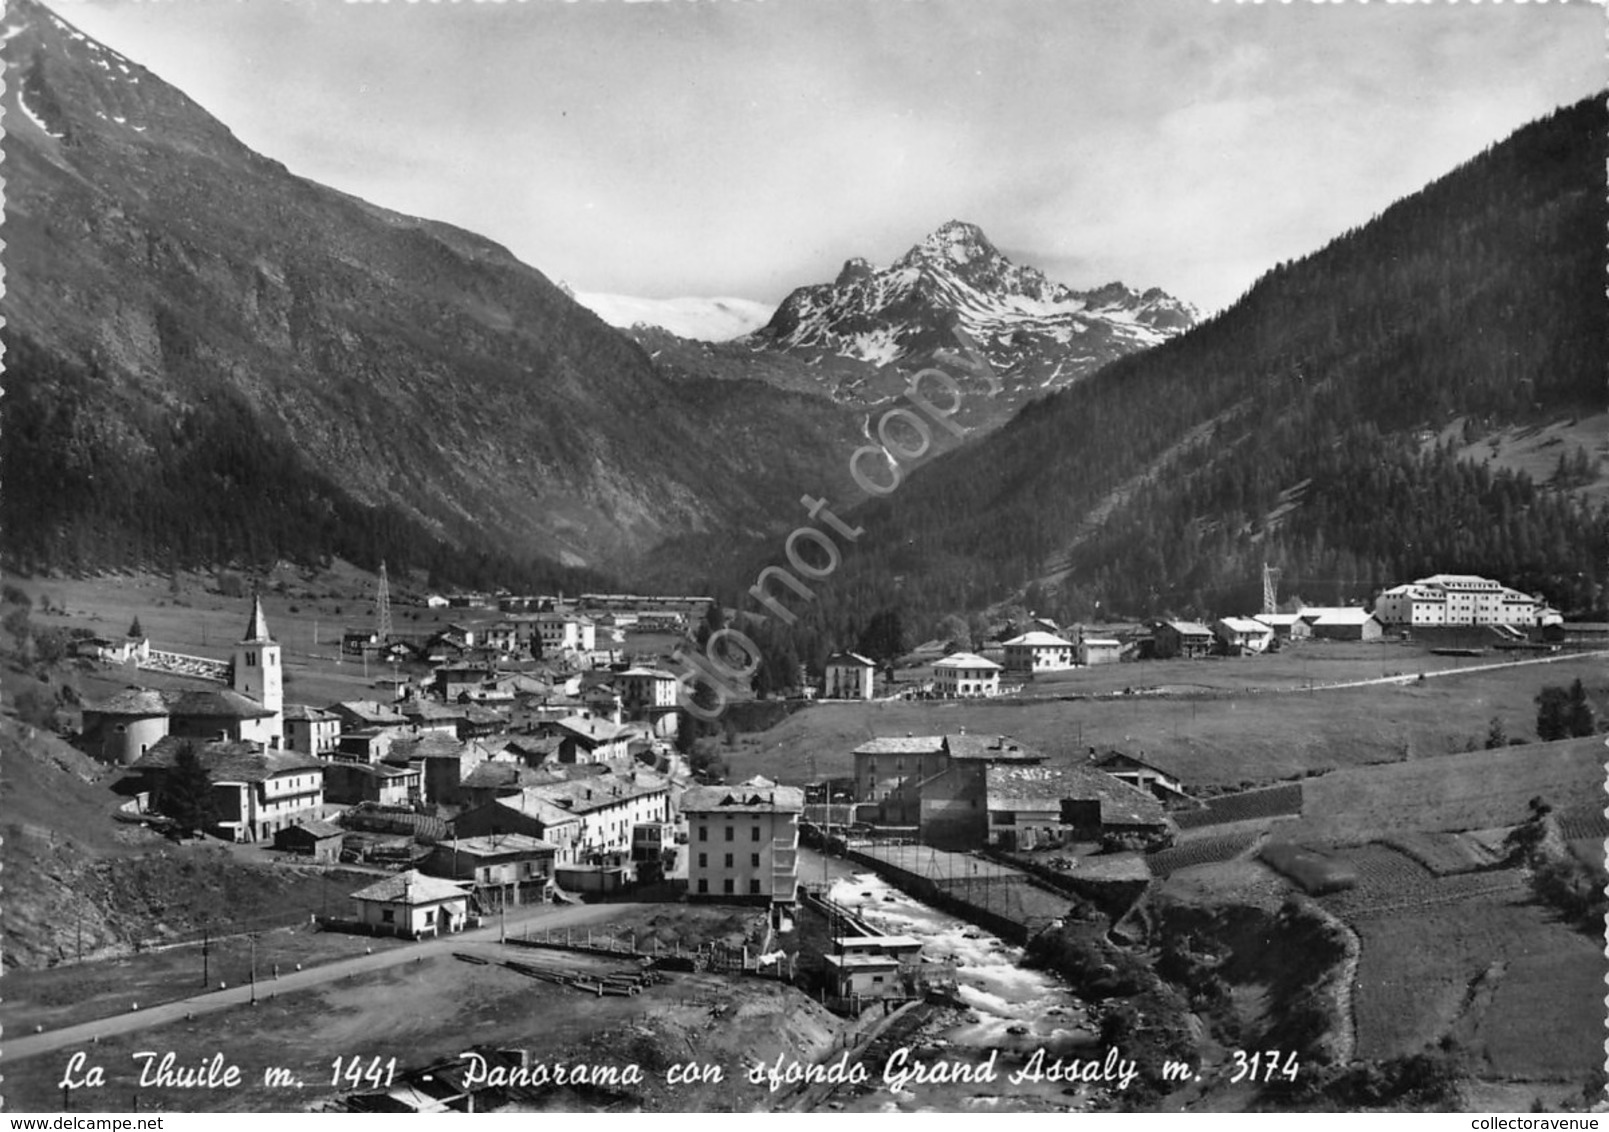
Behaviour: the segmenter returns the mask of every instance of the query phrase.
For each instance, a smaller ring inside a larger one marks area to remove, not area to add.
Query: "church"
[[[256,743],[269,751],[284,746],[282,648],[269,634],[260,599],[255,597],[245,635],[234,647],[228,687],[162,692],[132,686],[100,703],[84,708],[85,743],[104,760],[119,765],[129,766],[167,736],[196,740]]]

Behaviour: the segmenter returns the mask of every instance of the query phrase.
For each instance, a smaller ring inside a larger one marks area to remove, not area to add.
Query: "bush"
[[[6,603],[20,606],[25,609],[30,609],[32,605],[31,600],[27,594],[18,587],[9,583],[0,586],[0,599]]]

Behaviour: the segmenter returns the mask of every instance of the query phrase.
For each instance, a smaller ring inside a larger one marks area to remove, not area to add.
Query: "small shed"
[[[312,820],[280,829],[274,835],[273,843],[275,849],[309,857],[316,862],[333,862],[338,860],[345,831],[339,826],[320,820]]]

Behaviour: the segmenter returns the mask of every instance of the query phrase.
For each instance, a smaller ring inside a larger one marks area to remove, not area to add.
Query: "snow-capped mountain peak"
[[[849,259],[833,284],[802,287],[790,294],[764,328],[752,337],[755,344],[811,355],[836,355],[904,367],[931,364],[937,351],[956,346],[951,327],[965,329],[994,366],[1005,392],[1060,388],[1126,353],[1155,345],[1193,326],[1199,316],[1194,307],[1153,288],[1142,293],[1118,282],[1083,293],[1051,280],[1033,266],[1015,264],[998,250],[977,225],[953,219],[929,234],[886,269],[877,270],[862,258]]]

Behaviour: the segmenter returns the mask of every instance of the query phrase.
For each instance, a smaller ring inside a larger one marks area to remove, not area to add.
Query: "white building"
[[[680,807],[687,820],[689,835],[689,895],[694,899],[748,902],[792,903],[796,897],[797,877],[798,822],[805,801],[801,788],[781,786],[761,776],[733,786],[694,787],[683,794]]]
[[[1028,673],[1071,669],[1074,665],[1075,647],[1072,642],[1049,632],[1034,630],[1004,642],[1006,671]]]
[[[950,655],[934,664],[935,691],[942,697],[998,696],[1001,666],[976,654],[963,652]]]
[[[1078,660],[1081,665],[1087,666],[1120,662],[1123,644],[1116,638],[1081,637],[1078,643]]]
[[[596,625],[591,619],[573,614],[556,612],[548,612],[537,615],[537,628],[545,654],[566,650],[593,651],[596,647]]]
[[[1386,590],[1375,602],[1374,615],[1382,624],[1393,626],[1463,626],[1495,624],[1517,626],[1535,626],[1559,623],[1563,618],[1539,596],[1525,594],[1493,580],[1471,575],[1437,574]]]
[[[1274,631],[1272,627],[1258,620],[1238,617],[1225,617],[1214,622],[1212,629],[1214,634],[1231,654],[1252,654],[1265,652],[1274,638]]]
[[[409,870],[352,893],[358,920],[378,933],[417,938],[461,931],[468,925],[469,895],[463,886],[450,880],[428,876],[416,870]]]
[[[838,652],[829,657],[825,663],[823,698],[834,699],[871,700],[873,696],[875,662],[864,656],[851,652]]]

